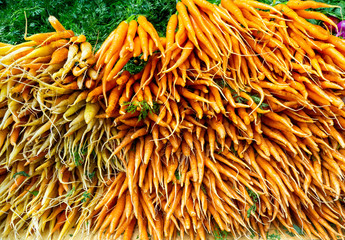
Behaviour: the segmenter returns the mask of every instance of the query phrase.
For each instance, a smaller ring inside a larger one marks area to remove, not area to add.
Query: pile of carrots
[[[345,217],[345,106],[342,100],[345,96],[345,40],[335,37],[325,28],[310,23],[305,19],[315,19],[336,26],[329,18],[314,9],[334,7],[321,2],[292,0],[285,4],[272,6],[252,0],[222,0],[220,5],[214,5],[205,0],[183,0],[175,5],[178,13],[171,16],[167,26],[166,37],[160,37],[152,24],[143,16],[121,22],[95,53],[83,35],[75,36],[73,31],[65,29],[54,16],[48,19],[56,32],[41,33],[26,37],[24,43],[13,45],[0,43],[0,229],[4,238],[20,232],[43,239],[96,234],[98,238],[131,239],[135,228],[139,229],[139,239],[175,239],[186,234],[192,239],[206,239],[208,234],[225,237],[254,236],[272,240],[269,229],[321,239],[345,239]],[[144,68],[134,71],[139,64]]]

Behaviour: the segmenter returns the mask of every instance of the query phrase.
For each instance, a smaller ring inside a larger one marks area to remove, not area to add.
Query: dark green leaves
[[[177,180],[181,180],[180,179],[179,171],[177,169],[175,172],[175,176]]]
[[[206,0],[209,2],[213,4],[219,5],[221,2],[221,0]]]
[[[92,179],[95,175],[95,171],[94,171],[90,173],[87,173],[87,177],[90,179]]]
[[[249,195],[255,203],[258,202],[259,194],[258,194],[247,187],[246,188],[246,189]]]
[[[80,201],[83,203],[87,201],[87,199],[91,199],[90,193],[86,192],[84,192],[82,196],[83,196],[82,200]]]
[[[224,231],[226,230],[221,231],[218,225],[216,225],[214,231],[213,230],[213,235],[215,239],[216,240],[225,240],[228,236],[228,232]]]
[[[106,38],[117,26],[121,22],[133,15],[144,15],[153,24],[160,36],[165,36],[166,26],[170,16],[176,11],[176,0],[155,0],[151,1],[143,0],[126,0],[128,1],[118,0],[113,1],[107,0],[57,0],[53,1],[47,0],[39,0],[35,1],[27,0],[17,0],[19,1],[6,0],[0,7],[1,14],[0,19],[0,42],[13,43],[23,42],[23,38],[25,31],[25,19],[24,10],[26,13],[28,24],[28,36],[34,34],[54,31],[47,20],[50,15],[56,16],[66,29],[72,29],[77,35],[84,34],[93,46],[97,43],[96,50]]]
[[[275,233],[269,234],[268,232],[267,235],[267,239],[270,240],[280,240],[281,238],[281,237],[276,229]]]
[[[249,195],[253,201],[254,203],[247,211],[247,217],[248,219],[251,215],[251,214],[256,212],[257,208],[256,203],[257,203],[259,198],[259,194],[258,194],[247,187],[246,188],[246,189]]]
[[[259,104],[261,100],[260,96],[259,96],[256,94],[252,95],[250,95],[250,96],[256,104]],[[269,107],[270,106],[266,103],[261,103],[261,105],[259,106],[261,109]]]
[[[142,71],[146,65],[147,63],[147,61],[144,61],[141,57],[142,53],[140,56],[136,57],[132,57],[124,67],[123,70],[126,70],[132,74],[136,74]]]
[[[76,167],[81,166],[84,160],[83,161],[83,157],[87,152],[87,147],[88,146],[84,145],[80,148],[82,149],[76,148],[73,154],[75,165]]]
[[[323,8],[317,9],[314,11],[319,11],[329,16],[332,16],[337,18],[343,20],[345,19],[343,15],[344,15],[345,6],[345,2],[344,1],[334,0],[317,0],[315,1],[321,2],[328,3],[326,4],[338,6],[340,7],[332,8]]]
[[[304,229],[302,229],[298,226],[295,224],[293,224],[293,227],[295,231],[296,231],[298,235],[303,235],[305,234],[303,230]],[[289,231],[288,230],[286,227],[283,227],[283,229],[287,230],[284,232],[290,236],[294,237],[295,235],[295,234]]]
[[[66,195],[66,197],[69,197],[73,195],[75,191],[75,187],[73,187]]]
[[[205,186],[202,184],[201,186],[201,190],[205,193],[203,194],[207,194]]]
[[[252,229],[250,229],[250,234],[251,232],[250,238],[252,238],[253,239],[256,235],[254,230]]]
[[[247,218],[249,218],[253,212],[254,213],[255,213],[257,209],[256,204],[254,204],[251,206],[250,207],[247,211]]]
[[[287,1],[283,0],[259,0],[259,2],[264,2],[262,3],[268,4],[274,6],[278,4],[286,4]]]
[[[39,192],[40,191],[34,190],[36,191],[27,191],[30,193],[35,196],[37,196]]]
[[[138,121],[144,120],[148,115],[149,113],[153,113],[158,114],[160,105],[156,102],[154,101],[152,106],[149,105],[146,100],[144,100],[140,102],[125,102],[124,105],[127,105],[126,109],[126,112],[133,113],[138,110],[140,113],[138,117]]]
[[[21,171],[16,173],[13,175],[13,179],[14,178],[18,175],[28,177],[29,177],[31,176],[24,171]]]
[[[293,224],[293,227],[298,234],[300,235],[304,235],[305,234],[302,228],[301,228],[295,224]]]
[[[218,80],[214,80],[217,85],[222,88],[223,88],[227,87],[230,88],[228,84],[225,80],[221,79],[216,79]]]

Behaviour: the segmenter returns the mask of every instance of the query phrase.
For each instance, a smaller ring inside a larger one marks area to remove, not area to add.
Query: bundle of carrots
[[[313,9],[335,7],[319,2],[294,0],[273,7],[253,0],[222,0],[219,6],[203,0],[183,0],[176,5],[178,13],[171,16],[167,26],[166,37],[160,37],[152,24],[143,16],[123,22],[112,32],[95,54],[84,36],[74,36],[73,31],[67,30],[53,17],[48,18],[56,32],[36,34],[26,38],[26,42],[16,45],[0,44],[0,227],[3,237],[25,230],[27,236],[31,235],[63,238],[68,235],[75,237],[79,234],[98,234],[99,239],[118,238],[122,233],[124,239],[131,239],[134,229],[138,226],[140,239],[175,239],[178,234],[182,237],[186,234],[192,239],[206,239],[208,234],[227,236],[260,236],[265,239],[272,239],[271,228],[297,235],[305,234],[318,239],[344,239],[345,217],[344,197],[345,193],[345,108],[342,99],[345,95],[345,40],[336,37],[320,26],[312,24],[305,19],[317,19],[336,26],[328,17]]]

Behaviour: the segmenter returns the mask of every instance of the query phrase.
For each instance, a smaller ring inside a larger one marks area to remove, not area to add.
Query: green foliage
[[[202,183],[201,188],[201,190],[205,193],[203,194],[207,194],[207,192],[205,187]]]
[[[280,240],[281,238],[281,237],[276,229],[275,233],[269,234],[268,232],[267,235],[267,239],[270,240]]]
[[[149,113],[153,113],[158,114],[160,105],[155,101],[153,102],[153,106],[150,106],[145,99],[144,101],[136,102],[125,102],[124,105],[127,105],[126,110],[125,108],[126,112],[128,112],[133,113],[139,109],[140,113],[138,117],[138,121],[144,120],[148,115]]]
[[[80,148],[82,149],[76,148],[75,151],[73,153],[74,160],[75,164],[76,167],[81,166],[84,160],[83,161],[83,157],[87,152],[87,147],[88,146],[84,145]]]
[[[317,0],[315,1],[322,2],[332,5],[338,6],[339,7],[331,8],[323,8],[317,9],[314,11],[319,11],[327,15],[335,17],[339,19],[344,20],[345,19],[344,16],[345,3],[344,1],[334,0]]]
[[[257,94],[253,94],[255,95],[250,95],[250,96],[256,104],[259,104],[261,100],[261,97]],[[263,102],[263,104],[262,102],[260,106],[259,106],[261,109],[269,107],[269,106],[268,104]]]
[[[89,178],[91,180],[95,175],[95,171],[94,171],[90,173],[87,173],[88,180]]]
[[[303,230],[304,229],[302,229],[298,226],[295,224],[293,224],[293,227],[295,231],[296,231],[298,235],[303,235],[305,234]],[[285,229],[285,233],[292,237],[296,236],[295,235],[295,234],[289,231],[287,231],[289,230],[285,227],[282,228]]]
[[[34,190],[36,191],[27,191],[30,193],[35,196],[37,196],[39,192],[40,191]]]
[[[251,214],[256,212],[257,208],[256,203],[257,203],[259,198],[259,194],[253,191],[247,187],[246,188],[246,189],[249,195],[253,201],[254,203],[247,211],[247,217],[248,219],[251,215]]]
[[[180,175],[178,170],[175,171],[175,176],[177,180],[180,180]]]
[[[13,175],[13,179],[14,178],[18,175],[28,177],[29,177],[31,176],[24,171],[21,171],[16,173]]]
[[[249,195],[256,204],[258,202],[259,194],[253,191],[247,187],[246,188],[246,189]]]
[[[256,235],[254,230],[252,229],[250,229],[250,234],[251,232],[250,238],[252,238],[253,239]]]
[[[219,5],[221,2],[221,0],[206,0],[209,2],[213,4]]]
[[[295,235],[294,233],[287,231],[286,230],[286,234],[287,234],[292,237],[296,236]]]
[[[87,199],[91,199],[90,193],[86,192],[84,192],[82,196],[83,196],[82,201],[81,199],[81,203],[83,203],[87,201]]]
[[[343,12],[345,8],[345,3],[344,1],[334,0],[314,0],[316,1],[326,3],[332,5],[338,6],[339,7],[331,8],[323,8],[317,9],[314,11],[319,11],[327,15],[332,16],[333,16],[342,20],[344,19]],[[274,6],[281,3],[284,4],[288,3],[287,2],[286,0],[258,0],[261,2]],[[320,24],[321,22],[322,21],[311,20],[310,22],[314,24]]]
[[[253,212],[254,213],[255,213],[257,209],[256,204],[254,204],[251,206],[250,207],[247,211],[247,218],[249,218]]]
[[[136,74],[142,71],[146,65],[147,63],[147,61],[143,61],[145,60],[141,59],[142,53],[140,56],[136,57],[132,57],[124,67],[123,70],[126,70],[132,74]]]
[[[278,4],[286,4],[287,1],[283,0],[259,0],[259,2],[264,2],[262,3],[268,4],[274,6]]]
[[[228,232],[224,231],[226,230],[221,231],[218,225],[216,225],[214,231],[213,230],[213,235],[215,239],[216,240],[225,240],[228,236]]]
[[[20,0],[16,1],[6,0],[0,3],[0,42],[13,43],[11,44],[22,42],[25,31],[25,26],[26,22],[24,12],[26,12],[28,26],[27,30],[29,35],[46,32],[54,31],[48,21],[49,14],[55,16],[66,28],[74,31],[77,35],[84,34],[93,46],[97,43],[96,50],[100,45],[110,33],[110,32],[117,27],[120,22],[127,19],[133,15],[144,15],[155,27],[161,36],[165,36],[166,26],[169,18],[176,10],[176,0],[156,0],[152,1],[142,0],[117,0],[113,1],[109,0],[57,0],[53,1],[47,0]]]
[[[226,81],[222,79],[217,79],[213,81],[221,88],[225,88],[226,87],[230,88],[230,87]]]
[[[66,197],[68,197],[72,196],[75,191],[75,187],[73,187],[67,194],[66,192]]]
[[[304,235],[305,234],[302,228],[301,228],[295,224],[293,224],[293,227],[296,232],[300,235]]]

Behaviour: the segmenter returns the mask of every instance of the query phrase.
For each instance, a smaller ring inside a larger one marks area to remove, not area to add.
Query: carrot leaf
[[[84,145],[80,148],[76,148],[73,154],[74,160],[76,166],[81,166],[83,162],[83,157],[87,152],[87,147],[88,146]]]
[[[253,238],[257,235],[256,234],[254,230],[250,228],[250,234],[251,232],[250,238],[254,239]]]
[[[87,201],[87,199],[91,199],[90,193],[86,192],[84,192],[82,196],[83,196],[82,200],[80,201],[83,203]]]
[[[301,228],[295,224],[293,224],[293,227],[296,232],[300,235],[304,235],[305,234],[302,228]]]
[[[132,74],[136,74],[142,71],[146,65],[147,63],[147,61],[143,61],[145,60],[141,59],[142,53],[140,56],[136,57],[132,57],[127,63],[124,67],[123,70],[127,71]]]
[[[213,4],[219,5],[221,2],[221,0],[206,0],[209,2]]]
[[[202,184],[201,186],[201,190],[205,193],[203,194],[207,194],[205,186]]]
[[[133,113],[139,109],[140,113],[138,117],[138,121],[144,120],[148,115],[149,113],[153,113],[158,114],[159,112],[160,105],[155,101],[153,101],[153,105],[152,106],[148,104],[146,100],[142,100],[144,101],[136,102],[126,102],[123,104],[128,106],[127,107],[125,110],[126,112]]]
[[[256,204],[253,204],[247,211],[247,218],[249,218],[251,216],[252,212],[255,213],[257,209]]]
[[[215,239],[216,240],[225,240],[228,236],[228,232],[224,231],[226,230],[221,231],[218,225],[216,225],[214,231],[213,230],[213,235]]]
[[[277,229],[275,232],[275,233],[270,234],[268,232],[267,234],[267,239],[270,240],[280,240],[281,238],[280,234],[279,236]]]
[[[91,180],[95,175],[95,171],[94,171],[90,173],[88,173],[86,174],[89,179]]]
[[[73,187],[67,194],[66,192],[66,197],[68,197],[72,196],[75,191],[75,187]]]
[[[29,177],[31,176],[24,171],[21,171],[16,173],[13,175],[13,179],[14,178],[18,175],[28,177]]]
[[[40,191],[34,190],[36,191],[27,191],[30,193],[35,196],[37,196],[39,192]]]
[[[175,176],[177,180],[180,180],[180,175],[178,170],[175,171]]]
[[[259,198],[259,194],[255,192],[247,187],[246,188],[246,189],[249,195],[253,201],[254,203],[247,211],[247,218],[249,218],[253,211],[254,214],[255,213],[257,209],[256,204],[257,203]]]

